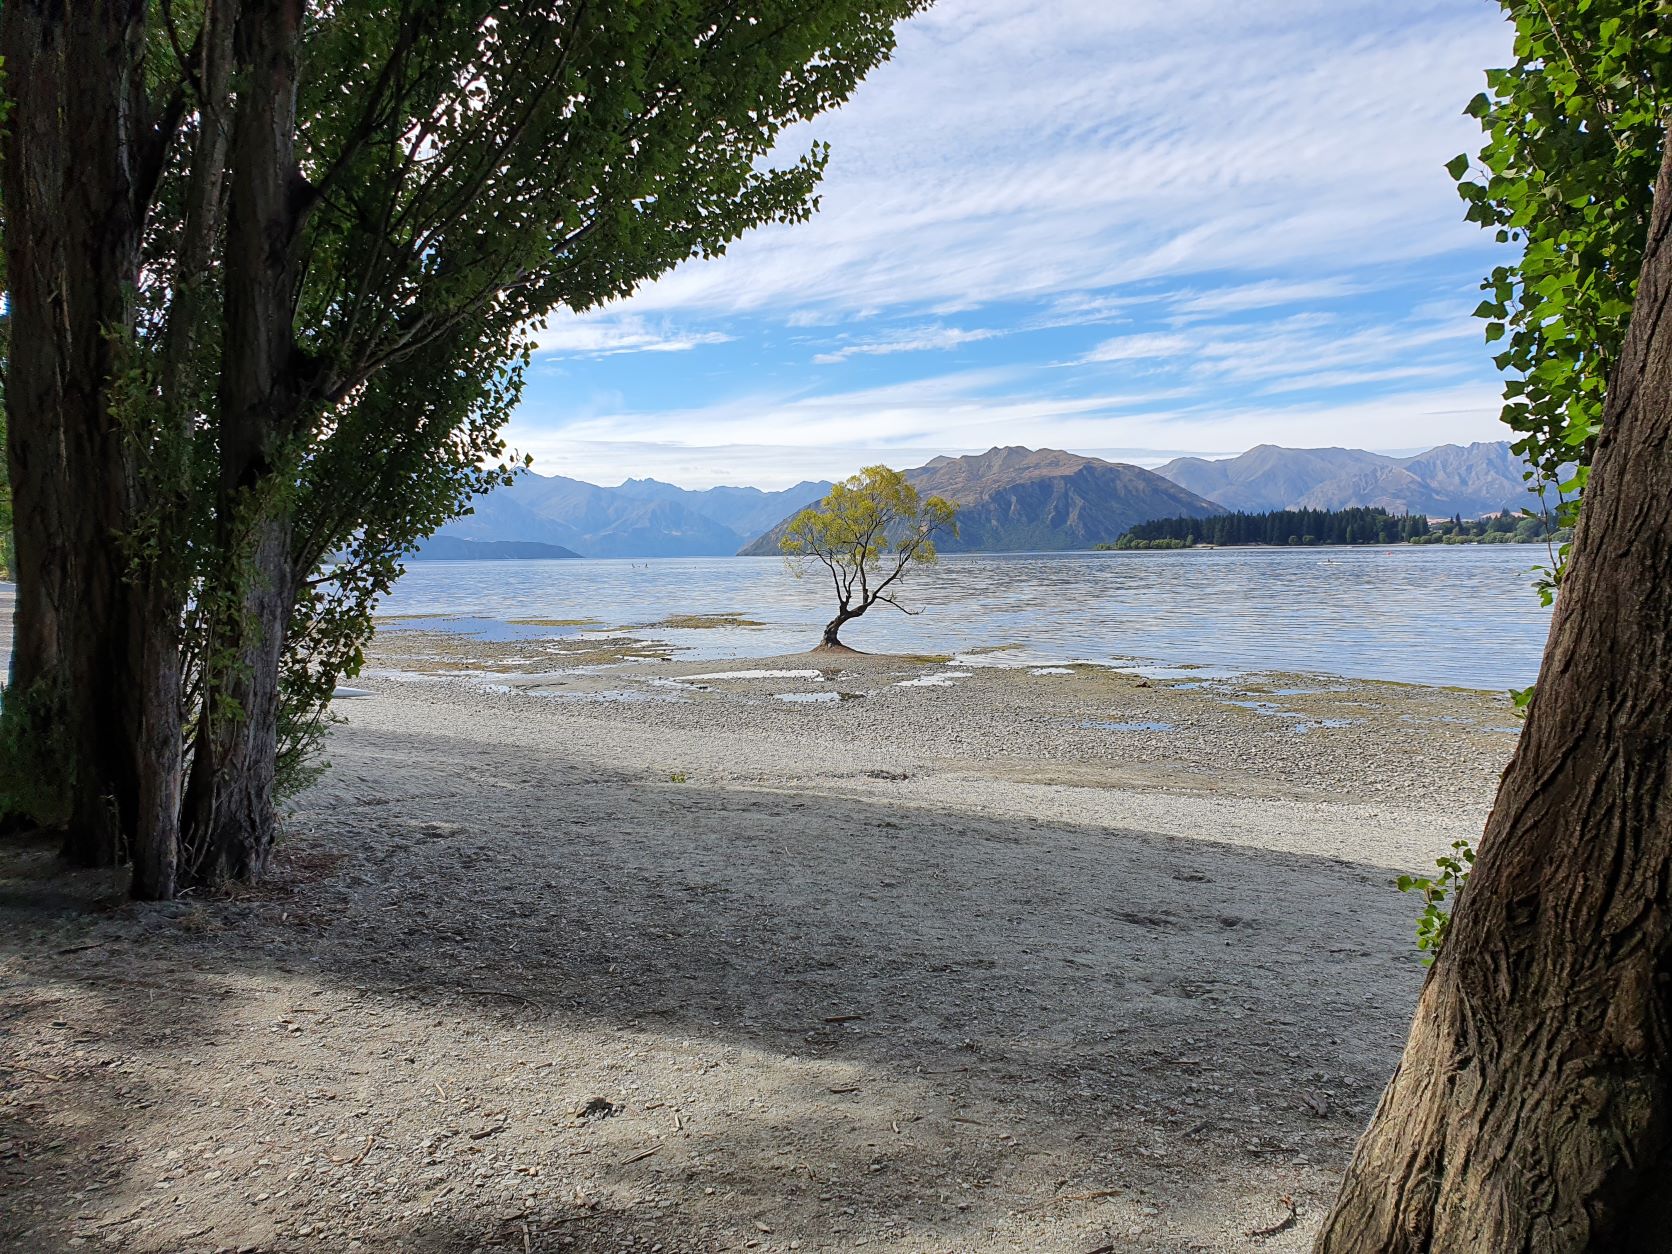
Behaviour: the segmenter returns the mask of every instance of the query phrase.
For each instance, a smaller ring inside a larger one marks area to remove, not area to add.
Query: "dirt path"
[[[1107,693],[985,675],[958,700],[989,712],[991,749],[967,748],[936,706],[928,688],[872,739],[820,716],[882,717],[789,706],[740,682],[710,685],[712,713],[476,692],[455,684],[375,682],[333,741],[334,770],[299,803],[272,883],[235,897],[146,908],[108,900],[109,879],[59,874],[46,847],[6,847],[0,866],[0,1245],[16,1250],[461,1250],[1302,1251],[1396,1054],[1421,972],[1410,946],[1412,907],[1389,888],[1390,870],[1477,826],[1506,737],[1480,739],[1497,706],[1470,694],[1348,691],[1395,727],[1417,706],[1457,720],[1423,736],[1459,801],[1283,781],[1234,761],[1217,777],[1188,753],[1138,762],[1065,750],[1030,769],[1003,729],[1080,701],[1108,707]],[[1248,762],[1292,750],[1247,739],[1284,734],[1267,722],[1242,735]],[[1183,721],[1189,697],[1149,690],[1128,695]]]

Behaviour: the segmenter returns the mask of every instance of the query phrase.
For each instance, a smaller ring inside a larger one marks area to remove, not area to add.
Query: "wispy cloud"
[[[616,479],[649,471],[690,482],[786,482],[1004,442],[1132,451],[1133,460],[1163,460],[1174,451],[1235,452],[1262,441],[1407,448],[1428,441],[1498,438],[1496,380],[1469,312],[1492,246],[1463,217],[1443,163],[1479,137],[1460,108],[1510,50],[1507,28],[1494,7],[1475,0],[1262,0],[1171,0],[1167,5],[1068,0],[1028,7],[1009,0],[944,0],[905,26],[897,53],[841,112],[784,135],[785,156],[827,139],[834,152],[813,220],[746,235],[721,258],[685,265],[614,308],[554,320],[541,351],[562,364],[532,383],[511,435],[552,469]]]
[[[1164,6],[1064,0],[1043,9],[1002,0],[951,0],[907,24],[895,62],[879,70],[842,113],[786,135],[785,151],[828,137],[835,153],[814,221],[746,238],[719,261],[684,268],[639,296],[642,307],[742,312],[777,305],[889,306],[902,300],[971,302],[1099,289],[1143,278],[1282,266],[1323,268],[1432,255],[1471,239],[1441,163],[1473,141],[1472,125],[1459,110],[1505,45],[1502,22],[1471,0],[1413,0],[1399,6],[1295,0],[1229,7],[1220,0],[1185,0]]]
[[[1170,299],[1170,307],[1176,317],[1215,315],[1334,300],[1364,292],[1365,284],[1337,278],[1316,280],[1292,280],[1272,279],[1202,292],[1182,292]]]
[[[1163,358],[1174,358],[1189,354],[1200,346],[1198,341],[1186,335],[1166,332],[1135,333],[1106,340],[1092,349],[1080,359],[1082,364],[1117,362],[1140,362]]]
[[[1472,348],[1479,335],[1464,317],[1440,323],[1410,323],[1354,328],[1338,319],[1311,315],[1286,319],[1270,325],[1220,330],[1218,334],[1204,337],[1195,349],[1195,370],[1227,383],[1240,385],[1293,379],[1325,367],[1358,369],[1367,383],[1379,371],[1394,369],[1429,354],[1429,364],[1438,364],[1431,350]]]
[[[697,487],[734,482],[748,465],[752,483],[781,487],[801,479],[840,476],[877,461],[908,467],[940,453],[962,453],[1012,443],[1087,451],[1120,449],[1127,460],[1150,465],[1182,451],[1233,454],[1261,441],[1304,446],[1348,444],[1379,449],[1496,438],[1497,389],[1489,385],[1462,383],[1407,387],[1368,399],[1245,395],[1233,401],[1192,388],[1107,390],[1084,394],[1047,392],[1034,372],[967,371],[913,382],[847,391],[735,395],[701,406],[601,413],[553,432],[513,423],[512,444],[537,456],[536,469],[617,482],[622,464]]]
[[[613,312],[582,317],[559,312],[536,336],[537,352],[544,354],[596,357],[639,352],[687,352],[700,346],[726,343],[733,339],[732,335],[716,330],[695,331],[675,329],[668,322],[628,313]]]
[[[1456,379],[1459,373],[1457,366],[1437,365],[1392,366],[1383,368],[1347,370],[1343,369],[1291,372],[1265,385],[1259,390],[1261,395],[1267,396],[1301,392],[1313,392],[1345,388],[1361,389],[1365,386],[1395,382],[1407,383],[1414,380]]]
[[[904,353],[948,350],[993,338],[1003,333],[992,329],[968,329],[946,326],[924,326],[852,341],[813,356],[815,364],[837,364],[856,356],[883,356]]]
[[[1466,318],[1455,316],[1439,321],[1408,319],[1386,325],[1358,326],[1334,314],[1306,313],[1260,322],[1202,324],[1184,332],[1139,332],[1102,341],[1077,360],[1080,365],[1111,364],[1175,370],[1198,391],[1230,384],[1261,384],[1268,390],[1302,390],[1309,386],[1338,386],[1345,382],[1364,384],[1470,370],[1479,332]],[[1325,368],[1334,368],[1329,383],[1321,384]]]

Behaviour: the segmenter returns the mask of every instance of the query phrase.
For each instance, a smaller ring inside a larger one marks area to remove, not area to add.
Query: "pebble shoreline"
[[[1090,664],[1008,664],[1004,652],[944,659],[819,652],[725,662],[683,660],[664,654],[647,659],[643,643],[624,640],[495,643],[423,632],[387,632],[379,636],[367,682],[445,687],[450,701],[493,703],[509,717],[603,720],[698,734],[735,734],[803,745],[810,752],[861,744],[874,752],[908,758],[972,759],[1014,764],[1153,769],[1206,784],[1232,777],[1252,785],[1335,797],[1425,799],[1436,807],[1477,809],[1487,804],[1520,730],[1507,694],[1282,672],[1225,674],[1174,667],[1138,672]]]

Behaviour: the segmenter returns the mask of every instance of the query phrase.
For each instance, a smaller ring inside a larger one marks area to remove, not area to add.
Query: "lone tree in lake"
[[[829,571],[838,611],[824,629],[819,649],[851,651],[839,639],[840,628],[881,602],[909,614],[914,613],[898,600],[899,584],[911,567],[933,565],[939,560],[934,538],[942,532],[956,536],[955,506],[938,495],[924,500],[901,473],[879,464],[836,485],[820,503],[803,510],[791,519],[779,544],[796,575],[803,575],[814,561]]]

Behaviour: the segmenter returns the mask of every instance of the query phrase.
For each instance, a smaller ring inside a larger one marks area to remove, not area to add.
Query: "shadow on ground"
[[[109,905],[108,875],[65,875],[40,843],[11,843],[0,854],[0,1237],[6,1249],[515,1250],[927,1249],[1024,1251],[1300,1249],[1397,1053],[1418,979],[1404,910],[1378,869],[1124,831],[985,818],[871,802],[687,785],[545,760],[489,775],[471,739],[357,734],[338,771],[300,806],[271,883],[230,897],[153,906]],[[423,796],[391,793],[389,764],[419,753],[428,766]]]

